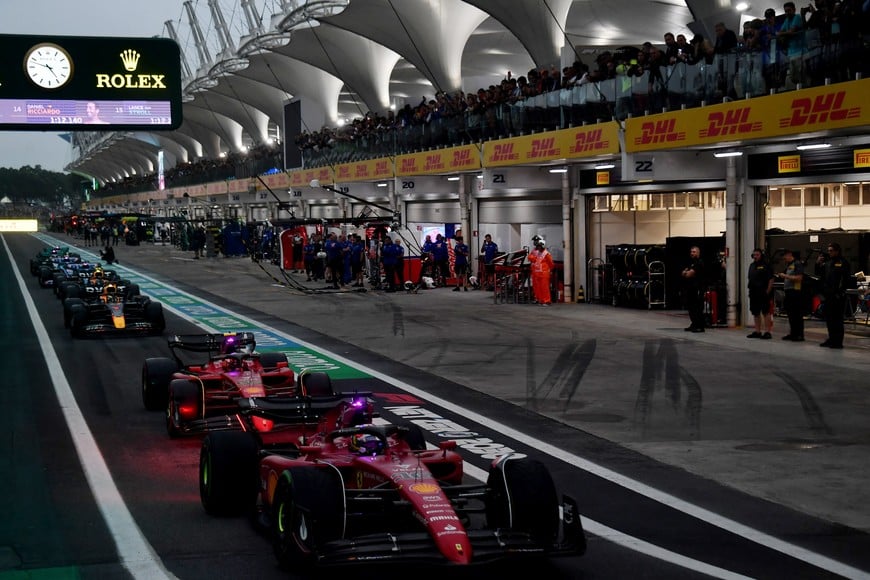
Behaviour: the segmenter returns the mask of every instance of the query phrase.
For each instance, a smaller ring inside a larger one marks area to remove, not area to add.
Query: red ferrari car
[[[330,424],[324,423],[316,434],[273,446],[251,432],[214,432],[204,437],[200,458],[200,499],[209,514],[249,513],[270,532],[280,565],[297,573],[323,566],[354,563],[414,562],[459,565],[480,564],[500,559],[582,554],[587,544],[575,500],[559,496],[548,470],[537,460],[507,454],[491,463],[487,483],[464,483],[462,459],[453,440],[442,442],[437,449],[427,450],[420,430],[416,426],[360,425],[330,430]]]
[[[207,431],[216,428],[231,428],[226,426],[238,412],[238,398],[267,397],[295,397],[301,394],[300,387],[315,394],[332,394],[330,384],[324,384],[321,375],[309,377],[304,384],[298,382],[284,353],[256,353],[256,342],[252,332],[224,334],[177,335],[168,340],[172,357],[158,357],[145,359],[142,372],[142,395],[144,406],[149,410],[165,410],[167,431],[171,437]],[[199,355],[200,361],[188,360]]]

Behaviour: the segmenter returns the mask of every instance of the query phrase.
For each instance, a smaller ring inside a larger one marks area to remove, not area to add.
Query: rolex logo
[[[131,72],[137,69],[139,59],[141,55],[136,51],[132,49],[128,49],[123,51],[120,55],[125,70]]]

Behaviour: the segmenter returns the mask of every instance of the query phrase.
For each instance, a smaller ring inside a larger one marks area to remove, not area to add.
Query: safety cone
[[[585,295],[583,286],[581,283],[578,290],[577,303],[584,303],[585,301]]]

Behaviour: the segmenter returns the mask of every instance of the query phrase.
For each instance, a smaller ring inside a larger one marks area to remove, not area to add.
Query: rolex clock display
[[[24,59],[24,69],[30,81],[40,88],[51,90],[61,88],[72,79],[73,71],[73,62],[68,52],[59,45],[52,43],[38,43],[28,50]]]

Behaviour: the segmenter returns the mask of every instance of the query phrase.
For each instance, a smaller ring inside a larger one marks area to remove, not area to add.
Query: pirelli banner
[[[527,164],[566,159],[576,159],[606,154],[614,154],[619,152],[618,134],[619,126],[613,121],[604,123],[554,131],[528,136],[488,141],[483,145],[483,167],[496,167]]]
[[[400,177],[476,170],[481,168],[480,152],[477,145],[466,145],[456,147],[405,155],[398,155],[396,159],[395,174]]]
[[[854,81],[705,107],[658,114],[637,118],[630,118],[625,121],[625,148],[628,153],[713,144],[738,140],[749,140],[870,125],[870,102],[866,99],[870,86],[870,78]]]

